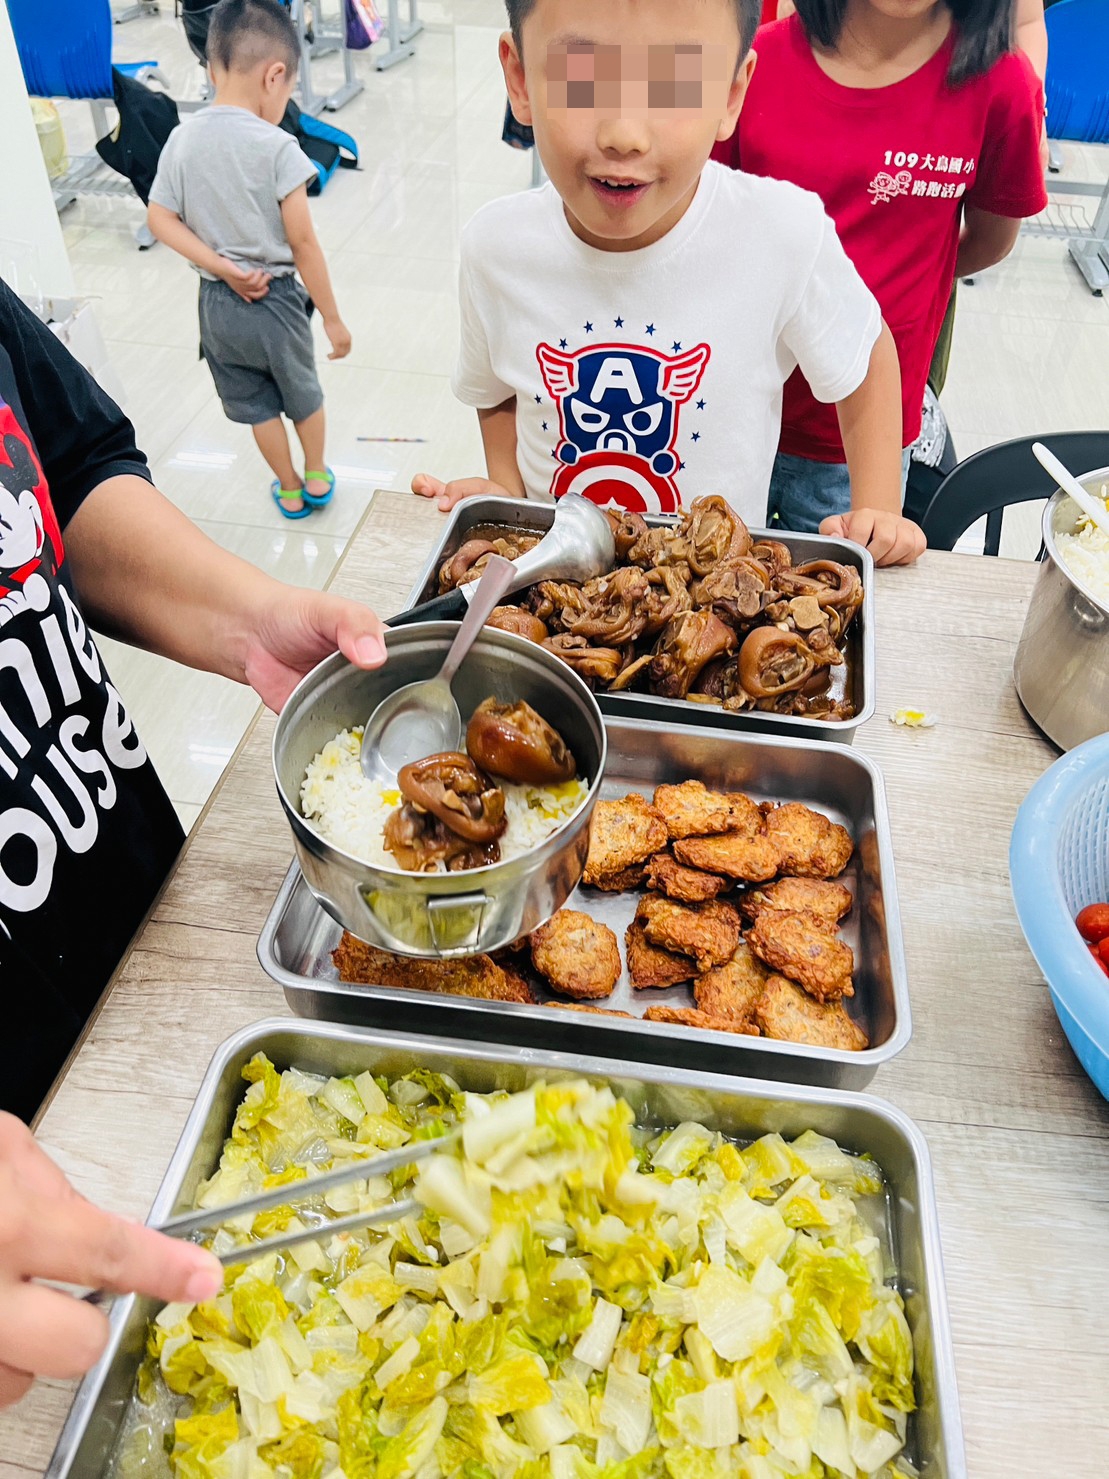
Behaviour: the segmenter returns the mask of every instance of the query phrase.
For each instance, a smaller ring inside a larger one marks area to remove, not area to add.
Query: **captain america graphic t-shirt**
[[[461,401],[483,410],[516,398],[517,462],[528,498],[551,500],[575,491],[600,504],[645,512],[672,512],[704,494],[721,493],[750,525],[765,525],[768,484],[779,439],[783,384],[798,366],[823,402],[839,402],[862,384],[882,325],[878,306],[845,254],[817,196],[782,182],[745,176],[709,163],[687,212],[671,231],[649,247],[627,252],[598,250],[574,235],[553,185],[492,202],[479,211],[463,232],[460,278],[461,350],[452,386]]]
[[[117,474],[149,475],[127,419],[44,325],[0,283],[0,978],[8,1049],[0,1082],[0,1107],[30,1117],[69,1051],[170,867],[183,839],[179,823],[89,632],[65,560],[65,527],[92,489]]]

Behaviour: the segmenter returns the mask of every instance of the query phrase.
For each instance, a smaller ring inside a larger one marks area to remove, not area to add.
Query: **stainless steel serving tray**
[[[790,1138],[810,1128],[836,1139],[846,1150],[871,1154],[886,1178],[888,1247],[914,1339],[918,1410],[910,1422],[908,1453],[924,1479],[966,1479],[967,1474],[943,1276],[941,1248],[928,1149],[919,1129],[895,1108],[876,1098],[796,1086],[778,1097],[763,1083],[663,1068],[634,1070],[610,1061],[274,1019],[247,1027],[217,1050],[150,1213],[153,1222],[191,1207],[199,1183],[214,1171],[244,1089],[240,1070],[258,1050],[265,1052],[280,1070],[293,1066],[313,1073],[342,1074],[366,1070],[395,1076],[424,1065],[449,1074],[467,1091],[520,1090],[536,1080],[581,1076],[609,1084],[630,1101],[641,1122],[665,1127],[691,1118],[736,1139],[749,1140],[774,1130]],[[81,1386],[44,1479],[107,1479],[111,1455],[127,1414],[142,1353],[145,1327],[158,1305],[129,1297],[113,1310],[111,1339],[104,1358]]]
[[[874,566],[871,555],[859,545],[816,535],[751,530],[754,537],[774,538],[790,548],[796,564],[815,559],[830,559],[858,570],[865,596],[848,636],[849,695],[854,701],[855,718],[839,722],[753,711],[732,714],[715,705],[665,698],[643,693],[596,694],[601,711],[614,717],[644,719],[667,725],[680,723],[852,744],[858,728],[873,715],[875,707],[875,677]],[[443,562],[457,551],[466,540],[489,529],[545,534],[553,520],[555,505],[515,499],[477,497],[459,503],[444,524],[442,536],[409,595],[407,609],[439,594],[438,573]],[[676,524],[678,516],[647,515],[646,522],[653,527]]]
[[[880,771],[867,757],[845,747],[687,727],[663,730],[646,721],[607,719],[608,759],[600,795],[610,800],[636,790],[650,797],[656,784],[698,779],[711,787],[748,791],[759,799],[805,801],[848,827],[857,846],[844,878],[857,900],[842,929],[856,956],[855,998],[846,1005],[871,1037],[872,1047],[857,1053],[648,1022],[638,1017],[648,1004],[693,1005],[689,987],[635,991],[624,976],[604,1005],[636,1013],[636,1020],[568,1012],[544,1004],[526,1005],[340,983],[330,957],[342,930],[319,908],[294,863],[259,938],[259,959],[299,1015],[327,1020],[596,1053],[636,1062],[655,1062],[796,1081],[861,1087],[910,1041],[911,1020],[886,800]],[[566,903],[612,926],[621,944],[637,898],[579,887]],[[537,986],[545,1002],[557,999]]]

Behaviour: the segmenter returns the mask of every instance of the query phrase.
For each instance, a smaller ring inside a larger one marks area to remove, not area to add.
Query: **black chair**
[[[1013,440],[981,451],[960,462],[939,486],[920,521],[930,548],[950,551],[969,527],[986,515],[986,533],[983,554],[996,557],[999,552],[1004,508],[1010,505],[1049,498],[1057,486],[1031,453],[1032,443],[1040,441],[1080,478],[1089,471],[1109,466],[1109,430],[1050,434]]]

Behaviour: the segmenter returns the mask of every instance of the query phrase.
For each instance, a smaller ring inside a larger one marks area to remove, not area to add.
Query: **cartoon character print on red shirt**
[[[62,561],[62,539],[52,504],[46,493],[46,480],[10,408],[0,401],[0,629],[25,610],[45,611],[50,601],[49,580],[56,575]]]
[[[552,454],[559,464],[549,489],[556,500],[573,491],[604,507],[613,506],[643,513],[671,513],[681,508],[681,496],[674,474],[684,466],[677,452],[680,410],[698,388],[712,352],[704,343],[685,353],[671,354],[625,343],[608,343],[568,353],[544,343],[536,348],[545,387],[559,409],[559,441]]]

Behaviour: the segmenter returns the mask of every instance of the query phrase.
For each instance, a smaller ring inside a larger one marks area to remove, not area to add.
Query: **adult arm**
[[[333,349],[328,358],[335,360],[347,356],[351,348],[351,336],[340,316],[325,258],[314,228],[308,204],[307,187],[303,183],[281,201],[282,219],[298,273],[319,313]]]
[[[823,521],[820,532],[841,535],[868,547],[878,565],[910,564],[925,550],[925,538],[920,528],[901,514],[901,444],[902,418],[900,373],[896,346],[888,327],[884,324],[872,351],[867,374],[857,389],[836,404],[851,486],[852,512]]]
[[[97,629],[187,665],[251,685],[270,708],[279,709],[304,674],[336,648],[361,668],[379,667],[385,656],[381,621],[368,607],[332,594],[287,586],[214,543],[166,498],[140,477],[125,474],[108,478],[88,494],[64,530],[70,568],[86,614]]]

